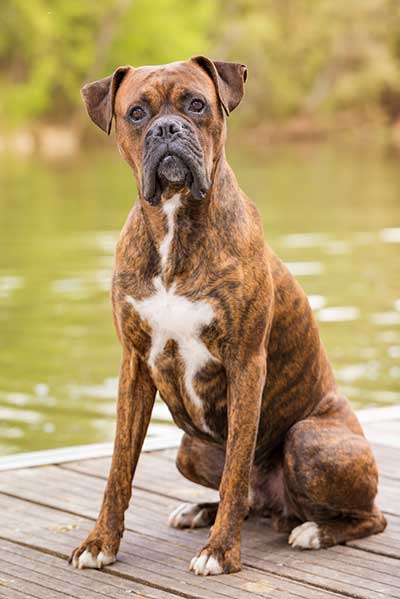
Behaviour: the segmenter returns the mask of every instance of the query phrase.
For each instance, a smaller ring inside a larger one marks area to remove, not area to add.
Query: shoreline
[[[39,451],[23,452],[0,457],[0,471],[47,465],[57,463],[65,463],[76,460],[111,457],[113,452],[113,442],[101,443],[64,447]],[[395,428],[400,420],[400,405],[377,408],[368,408],[355,411],[366,434],[367,438],[370,442],[400,448],[400,437]],[[146,452],[174,448],[179,445],[183,432],[174,425],[168,424],[161,424],[151,423],[142,451]],[[389,427],[393,424],[394,430],[387,430],[383,439],[381,430],[384,423]]]
[[[400,119],[391,123],[380,113],[375,112],[367,113],[352,111],[346,111],[327,115],[299,115],[283,120],[265,120],[258,124],[247,124],[234,120],[230,126],[229,141],[255,149],[261,144],[273,147],[286,146],[310,146],[335,142],[347,145],[363,145],[368,141],[378,141],[384,147],[400,154]],[[38,123],[0,134],[0,155],[8,155],[19,157],[39,156],[52,161],[73,158],[84,150],[109,145],[113,147],[113,134],[109,138],[100,132],[85,128],[82,130],[73,126],[50,123],[42,124]]]

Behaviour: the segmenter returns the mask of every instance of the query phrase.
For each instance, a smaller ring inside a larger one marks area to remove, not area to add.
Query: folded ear
[[[239,63],[223,61],[213,61],[204,56],[198,56],[191,59],[208,73],[213,80],[221,104],[228,117],[230,113],[240,102],[244,93],[244,84],[247,78],[247,68],[243,65]]]
[[[116,93],[123,79],[130,68],[129,66],[121,66],[111,75],[102,79],[85,85],[81,90],[81,95],[85,104],[89,116],[95,124],[108,134],[110,134],[113,115],[114,113],[114,104]]]

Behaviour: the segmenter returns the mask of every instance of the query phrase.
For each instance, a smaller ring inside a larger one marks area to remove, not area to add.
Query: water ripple
[[[318,316],[318,320],[322,322],[341,322],[357,320],[359,317],[360,313],[358,308],[353,306],[338,306],[336,307],[329,307],[320,309],[317,314]]]

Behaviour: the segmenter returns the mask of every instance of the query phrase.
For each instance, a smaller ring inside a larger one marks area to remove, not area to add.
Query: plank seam
[[[55,467],[89,477],[92,477],[105,482],[107,481],[107,477],[97,474],[89,472],[82,471],[78,469],[72,468],[67,465],[56,464]],[[172,499],[182,503],[182,498],[177,496],[165,493],[158,491],[153,491],[139,485],[134,485],[133,490],[137,489],[138,490],[143,491],[150,494],[163,497],[167,499]]]
[[[56,589],[52,589],[44,585],[40,582],[34,580],[34,584],[51,592],[54,591],[61,594],[73,599],[75,597],[69,593],[67,594],[62,590],[58,588]],[[1,561],[12,566],[16,567],[18,565],[9,560],[13,558],[6,559],[3,554],[1,557]],[[73,585],[84,592],[88,589],[81,584],[74,582]],[[13,578],[17,578],[22,581],[27,582],[31,582],[24,578],[23,578],[17,574],[12,574]],[[104,597],[107,599],[107,595],[100,591],[96,591],[96,594],[99,594],[99,598]],[[30,568],[26,565],[25,570],[30,571],[36,573],[36,570],[34,568]],[[59,578],[53,575],[52,578],[60,582],[66,582],[61,578]],[[13,541],[9,541],[5,539],[10,544],[18,546],[20,543],[13,543]],[[44,554],[44,552],[35,550],[39,554]],[[15,553],[9,551],[8,554],[15,555]],[[31,545],[30,549],[35,549]],[[0,541],[2,538],[0,536]]]
[[[42,599],[37,596],[39,595],[33,595],[30,593],[28,593],[24,590],[23,592],[18,589],[12,588],[8,586],[1,585],[0,588],[0,592],[5,589],[11,589],[14,593],[15,591],[24,599],[29,599],[27,598],[38,599]],[[14,574],[13,575],[13,579],[17,579],[23,582],[27,582],[25,580],[20,577]],[[0,595],[6,599],[7,599],[7,595]]]
[[[34,584],[39,587],[44,589],[46,591],[51,591],[54,589],[50,589],[39,582],[35,581]],[[56,589],[56,592],[67,597],[71,599],[73,599],[73,596],[59,589]],[[21,581],[26,583],[28,581],[17,574],[12,573],[12,577],[17,579]],[[2,558],[5,562],[10,564],[13,565],[11,561],[10,563],[9,561]],[[32,595],[28,595],[37,599],[38,599],[38,596]]]
[[[350,547],[354,549],[356,549],[365,553],[372,554],[380,556],[388,557],[392,559],[400,560],[400,556],[394,554],[389,552],[389,550],[379,550],[379,551],[373,548],[366,548],[351,544],[347,546]]]
[[[111,457],[113,452],[113,443],[101,443],[97,444],[92,444],[59,448],[51,450],[47,450],[17,454],[0,458],[0,471],[12,470],[71,462],[72,461]],[[177,428],[167,432],[163,435],[146,438],[142,452],[149,453],[178,447],[182,434]]]
[[[294,575],[283,574],[278,574],[271,569],[264,567],[256,567],[249,564],[245,564],[248,568],[254,570],[258,572],[265,572],[283,577],[283,576],[289,580],[299,583],[303,584],[304,586],[308,585],[314,588],[331,592],[353,599],[365,599],[367,595],[361,595],[354,593],[335,589],[329,586],[315,583],[307,582],[298,577]]]
[[[103,475],[80,470],[71,467],[67,465],[62,465],[56,464],[55,467],[73,472],[86,477],[91,477],[102,480],[106,482],[108,477]],[[168,494],[157,491],[152,491],[142,486],[134,485],[133,489],[134,488],[157,496],[162,496],[169,499],[173,499],[181,502],[183,501],[181,497],[177,497],[173,495]],[[398,518],[400,514],[386,510],[380,510],[384,513]],[[398,479],[394,479],[390,476],[382,475],[379,479],[389,479],[394,481],[399,482]]]

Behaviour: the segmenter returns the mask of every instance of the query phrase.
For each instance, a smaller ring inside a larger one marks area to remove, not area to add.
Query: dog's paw
[[[192,504],[186,503],[178,506],[169,516],[168,523],[170,527],[182,529],[183,528],[198,528],[210,526],[214,523],[218,506],[218,503],[212,504]]]
[[[73,567],[80,569],[89,568],[100,569],[104,566],[110,565],[116,561],[116,556],[113,552],[102,547],[102,544],[100,540],[95,540],[91,541],[86,541],[74,550],[70,558],[69,563],[73,565]]]
[[[223,569],[217,558],[213,555],[206,552],[202,552],[199,556],[196,556],[191,560],[190,569],[192,571],[197,575],[201,575],[205,576],[210,575],[217,575],[223,573]]]
[[[288,542],[293,548],[308,549],[320,549],[321,545],[320,530],[319,526],[315,522],[309,521],[294,528],[291,533],[289,537]]]
[[[235,556],[240,554],[240,550],[234,552],[231,550],[225,551],[216,549],[214,550],[209,547],[205,547],[200,553],[191,560],[190,567],[190,571],[193,571],[197,575],[204,575],[202,576],[226,574],[240,571],[240,559]]]

